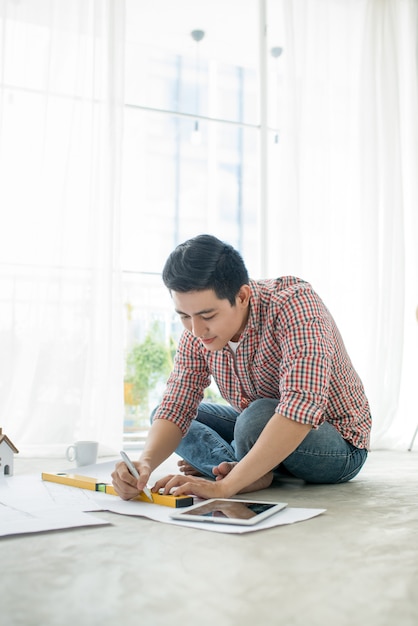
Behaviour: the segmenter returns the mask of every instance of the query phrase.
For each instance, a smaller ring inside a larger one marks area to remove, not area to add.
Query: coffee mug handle
[[[66,457],[68,461],[72,462],[76,460],[77,456],[77,447],[73,445],[71,445],[67,448],[66,453]]]

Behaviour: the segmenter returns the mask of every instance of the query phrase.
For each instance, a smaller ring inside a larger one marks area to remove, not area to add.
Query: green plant
[[[149,396],[151,391],[153,391],[160,382],[164,382],[170,373],[172,366],[171,346],[167,346],[161,337],[161,333],[157,322],[154,322],[142,342],[134,344],[127,356],[126,363],[126,373],[125,382],[132,382],[133,390],[133,400],[144,412],[148,412],[149,408]]]

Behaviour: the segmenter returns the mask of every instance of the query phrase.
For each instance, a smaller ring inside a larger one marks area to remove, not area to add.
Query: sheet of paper
[[[103,520],[83,512],[75,511],[71,509],[58,507],[51,509],[47,509],[43,511],[29,512],[20,509],[12,508],[0,502],[0,537],[10,536],[20,534],[32,533],[77,527],[94,526],[110,524],[110,522]]]
[[[170,516],[174,508],[143,502],[124,501],[116,496],[41,480],[41,475],[8,477],[0,479],[0,536],[28,532],[106,523],[85,513],[104,510],[118,514],[142,517],[165,523],[215,532],[238,534],[253,532],[273,527],[307,520],[323,513],[326,509],[313,509],[288,507],[277,514],[252,527],[172,520]],[[114,467],[114,462],[100,464],[66,471],[96,478],[100,482],[111,482],[110,475]]]
[[[167,507],[143,502],[125,501],[118,499],[114,496],[107,496],[103,494],[95,494],[98,498],[97,502],[106,507],[106,510],[119,514],[145,517],[156,521],[173,524],[186,527],[215,532],[234,534],[241,534],[271,528],[282,525],[290,524],[306,520],[319,515],[325,511],[325,509],[314,509],[289,507],[270,517],[254,526],[245,526],[221,524],[216,524],[208,522],[192,522],[188,521],[172,520],[170,516],[174,509]],[[110,497],[113,501],[106,505],[102,500]]]
[[[40,512],[53,509],[57,507],[66,508],[81,512],[86,511],[101,510],[95,506],[95,501],[91,499],[92,492],[42,480],[40,475],[24,475],[4,478],[0,479],[0,506],[2,505],[31,513]]]
[[[45,482],[38,475],[4,477],[0,478],[0,537],[69,528],[104,525],[111,523],[88,514],[84,511],[90,511],[100,510],[100,506],[90,499],[87,491]]]
[[[216,524],[205,522],[196,522],[172,520],[169,514],[173,513],[173,508],[142,502],[124,501],[114,496],[100,493],[93,493],[91,499],[99,507],[115,513],[126,515],[145,517],[156,521],[205,530],[209,531],[236,534],[246,533],[282,525],[290,524],[310,519],[323,513],[327,509],[313,509],[288,507],[277,514],[252,527],[248,527],[236,525]],[[114,467],[114,463],[110,462],[84,468],[82,474],[95,477],[104,482],[109,482],[111,473]],[[106,501],[110,498],[110,502]]]

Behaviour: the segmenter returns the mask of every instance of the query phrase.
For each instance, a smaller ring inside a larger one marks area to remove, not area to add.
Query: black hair
[[[239,252],[230,245],[221,241],[212,235],[202,234],[186,241],[175,248],[166,261],[162,275],[164,284],[169,290],[183,293],[191,291],[200,291],[212,288],[219,299],[228,299],[231,305],[235,305],[235,299],[242,285],[249,283],[249,276],[243,260]]]

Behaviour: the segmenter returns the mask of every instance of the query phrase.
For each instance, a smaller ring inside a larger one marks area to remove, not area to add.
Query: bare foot
[[[182,459],[178,462],[178,466],[180,470],[180,472],[187,476],[192,476],[203,477],[203,474],[198,471],[198,470],[188,463]]]
[[[221,462],[219,465],[214,467],[212,471],[215,476],[216,476],[216,480],[220,480],[230,473],[230,472],[237,464],[237,462],[228,462],[224,461],[226,462]]]
[[[245,493],[259,490],[267,488],[270,486],[273,480],[273,471],[269,472],[252,483],[243,488],[239,493]],[[221,462],[218,466],[213,468],[213,472],[216,477],[216,480],[222,480],[235,466],[238,462]]]

